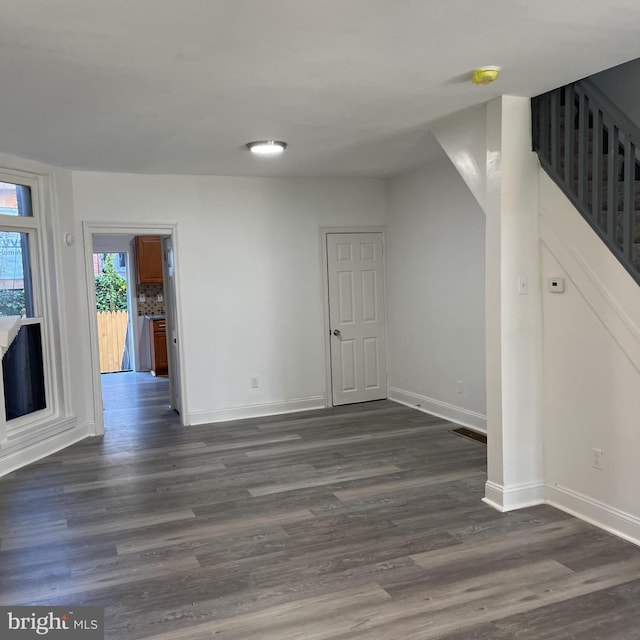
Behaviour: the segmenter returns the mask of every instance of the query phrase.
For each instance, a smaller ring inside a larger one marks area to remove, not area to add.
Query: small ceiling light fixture
[[[498,78],[501,68],[498,66],[484,66],[474,70],[471,79],[474,84],[479,85],[487,85],[493,82]]]
[[[248,150],[257,155],[270,156],[281,154],[287,147],[287,143],[282,141],[272,140],[264,140],[260,141],[255,141],[247,143],[246,146]]]

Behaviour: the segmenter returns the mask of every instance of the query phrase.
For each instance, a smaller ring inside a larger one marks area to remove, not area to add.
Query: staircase
[[[584,80],[532,98],[533,149],[538,153],[542,167],[558,185],[635,280],[640,284],[640,160],[637,155],[640,144],[640,129],[590,81]]]

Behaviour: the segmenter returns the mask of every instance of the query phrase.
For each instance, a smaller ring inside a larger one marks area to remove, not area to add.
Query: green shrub
[[[0,289],[0,316],[8,316],[21,315],[22,309],[26,307],[24,290],[20,289]]]
[[[96,304],[98,312],[118,311],[127,310],[127,284],[125,279],[116,272],[114,265],[114,254],[105,254],[104,264],[102,273],[95,277]]]

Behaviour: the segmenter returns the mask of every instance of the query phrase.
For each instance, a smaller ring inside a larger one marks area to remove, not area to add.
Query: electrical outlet
[[[457,393],[463,395],[464,393],[463,381],[458,381],[457,384]]]
[[[164,298],[163,299],[163,294],[158,294],[157,297],[157,302],[163,302]]]
[[[594,448],[592,450],[592,467],[595,469],[602,470],[603,456],[603,450]]]
[[[146,302],[146,298],[145,294],[139,294],[138,298],[139,302],[143,303]]]
[[[259,388],[259,378],[257,377],[252,377],[250,381],[252,390],[253,389],[255,389]]]

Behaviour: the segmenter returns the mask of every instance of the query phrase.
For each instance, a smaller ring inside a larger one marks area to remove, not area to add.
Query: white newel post
[[[7,317],[0,317],[0,357],[3,358],[7,350],[20,329],[21,324],[21,320],[20,316],[9,316]],[[0,367],[0,446],[6,439],[7,435],[5,411],[4,384],[2,367]]]

